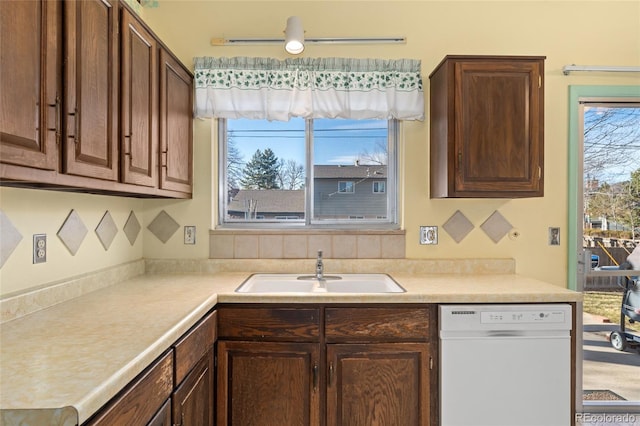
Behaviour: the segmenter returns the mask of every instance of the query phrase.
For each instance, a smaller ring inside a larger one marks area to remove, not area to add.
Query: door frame
[[[579,192],[583,185],[575,178],[582,169],[582,149],[580,132],[582,131],[580,111],[580,102],[585,98],[602,98],[603,102],[611,98],[637,98],[640,103],[640,86],[613,86],[591,85],[569,85],[569,100],[568,105],[569,109],[568,174],[568,242],[567,246],[568,254],[568,272],[567,281],[569,289],[578,290],[577,278],[578,274],[578,262],[581,256],[578,238],[578,232],[582,222],[577,220],[581,207],[582,194]]]
[[[582,184],[576,177],[583,174],[583,148],[582,144],[583,120],[580,104],[587,99],[593,102],[601,100],[605,102],[615,99],[625,98],[640,101],[640,86],[582,85],[569,85],[568,115],[569,119],[568,140],[568,240],[567,249],[567,288],[577,291],[583,291],[578,282],[578,266],[580,261],[584,262],[583,267],[590,266],[582,256],[582,242],[577,238],[582,226],[581,213],[583,196],[581,192]],[[583,358],[582,353],[583,339],[582,302],[578,302],[577,306],[576,319],[576,390],[575,395],[576,413],[637,413],[639,404],[635,401],[596,401],[585,403],[583,399]]]

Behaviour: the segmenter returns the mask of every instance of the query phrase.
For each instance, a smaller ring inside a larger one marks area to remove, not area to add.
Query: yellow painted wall
[[[0,296],[3,296],[48,284],[142,258],[145,233],[149,232],[144,229],[143,220],[143,201],[138,199],[29,189],[0,188],[0,208],[22,236],[21,241],[0,270]],[[72,255],[57,236],[58,231],[71,211],[75,210],[87,229],[87,233],[76,254]],[[106,251],[94,231],[107,210],[110,214],[119,231]],[[47,234],[47,263],[32,264],[32,234]],[[137,240],[131,246],[122,229],[133,209],[142,227]]]
[[[431,200],[428,193],[429,121],[403,123],[403,228],[407,230],[407,258],[512,257],[516,259],[517,272],[565,286],[567,241],[561,237],[561,246],[549,246],[547,242],[548,227],[561,227],[562,237],[567,235],[567,185],[568,85],[573,84],[603,84],[611,85],[640,84],[638,74],[573,74],[565,77],[560,70],[565,64],[602,65],[640,65],[640,2],[634,1],[337,1],[180,1],[158,0],[157,7],[143,8],[143,17],[186,65],[192,66],[192,58],[198,56],[261,56],[281,58],[288,57],[281,46],[210,46],[210,38],[249,37],[281,37],[288,16],[295,15],[301,17],[307,37],[352,36],[407,36],[407,45],[307,45],[303,57],[339,57],[414,58],[422,60],[425,94],[428,100],[428,75],[446,54],[546,55],[545,126],[545,198],[513,200]],[[459,208],[477,227],[459,245],[442,233],[438,246],[422,246],[418,244],[419,225],[441,225]],[[519,232],[519,238],[506,237],[495,245],[478,227],[494,210],[499,210]],[[208,155],[209,134],[196,131],[196,150]],[[145,246],[145,255],[158,255],[156,242]],[[196,169],[196,182],[202,181],[209,170]]]
[[[561,227],[562,237],[567,236],[568,85],[621,85],[640,84],[639,74],[576,73],[565,77],[560,70],[565,64],[640,66],[640,1],[635,1],[346,1],[221,1],[153,0],[142,10],[143,18],[190,69],[195,56],[243,56],[288,57],[280,45],[260,46],[212,47],[209,42],[212,37],[281,37],[288,15],[301,16],[307,37],[348,36],[407,36],[406,45],[307,45],[303,57],[415,58],[422,61],[425,96],[428,101],[428,75],[446,54],[546,55],[545,124],[545,198],[513,200],[431,200],[428,193],[429,121],[405,123],[402,127],[402,176],[403,192],[402,223],[407,232],[407,258],[507,257],[516,259],[517,272],[565,286],[567,266],[567,240],[561,237],[561,246],[547,246],[547,227]],[[196,120],[194,124],[194,198],[190,200],[145,200],[17,189],[0,188],[0,207],[25,237],[0,272],[0,295],[16,291],[139,258],[206,258],[208,254],[208,230],[211,226],[214,179],[211,122]],[[120,231],[130,210],[141,211],[142,237],[132,248],[121,231],[116,239],[117,249],[104,250],[93,233],[93,227],[78,256],[71,256],[54,235],[72,207],[94,227],[106,209],[113,213]],[[438,246],[418,245],[419,225],[441,225],[457,210],[461,210],[477,227],[458,245],[442,231]],[[197,226],[197,245],[182,245],[182,228],[164,245],[144,229],[163,208],[181,224]],[[505,238],[495,245],[478,227],[494,210],[499,210],[521,234],[517,239]],[[31,265],[31,234],[48,233],[50,244],[49,262],[44,265]]]

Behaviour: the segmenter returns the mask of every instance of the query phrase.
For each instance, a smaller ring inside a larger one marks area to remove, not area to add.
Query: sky
[[[586,106],[584,114],[584,142],[585,178],[595,178],[602,182],[615,183],[629,180],[631,172],[640,169],[640,106],[632,107],[610,107],[598,106],[592,107]]]
[[[372,153],[376,151],[376,146],[382,143],[386,146],[387,136],[387,120],[361,120],[317,119],[314,122],[314,163],[325,165],[352,165],[362,152]],[[269,146],[277,157],[286,160],[293,159],[304,166],[305,160],[305,121],[299,117],[286,122],[240,119],[227,121],[227,129],[230,139],[233,140],[245,161],[249,160],[258,149],[263,150]]]
[[[585,178],[594,178],[602,182],[614,183],[628,180],[632,171],[640,169],[640,107],[615,108],[599,106],[586,106],[584,119],[585,135],[584,143],[585,151]],[[314,164],[331,165],[351,165],[364,152],[374,153],[380,144],[386,145],[387,137],[387,120],[378,120],[315,119],[313,123],[314,127]],[[263,150],[269,146],[278,158],[286,160],[293,159],[301,165],[305,165],[305,121],[301,118],[295,118],[287,122],[242,119],[236,120],[228,120],[227,125],[230,139],[234,141],[245,162],[250,160],[257,149]]]

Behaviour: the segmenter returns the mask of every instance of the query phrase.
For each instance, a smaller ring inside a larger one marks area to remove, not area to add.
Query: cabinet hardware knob
[[[129,139],[129,151],[124,153],[125,156],[129,156],[129,159],[131,163],[133,161],[132,148],[132,144],[131,139],[133,135],[132,131],[131,133],[130,131],[129,134],[123,135],[123,138],[128,139]]]
[[[60,97],[58,93],[53,104],[48,104],[49,107],[54,107],[55,109],[54,127],[46,129],[49,131],[55,131],[56,145],[60,145],[60,138],[61,134],[60,129]]]
[[[318,374],[319,368],[318,364],[314,364],[313,367],[313,390],[316,391],[317,391],[318,385]]]
[[[79,131],[80,112],[76,106],[73,111],[68,113],[69,116],[74,117],[74,135],[70,135],[68,136],[69,138],[73,138],[76,145],[76,146],[79,145],[80,140]]]
[[[160,167],[163,168],[167,168],[167,158],[168,150],[169,149],[160,151],[161,154],[161,156],[162,154]]]
[[[334,374],[334,367],[333,362],[330,362],[329,365],[329,384],[330,386],[333,384]]]

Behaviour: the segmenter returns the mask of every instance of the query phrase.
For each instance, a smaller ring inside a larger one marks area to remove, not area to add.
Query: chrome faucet
[[[315,276],[318,280],[322,280],[324,276],[323,254],[322,250],[318,250],[317,258],[316,263],[316,269]]]

